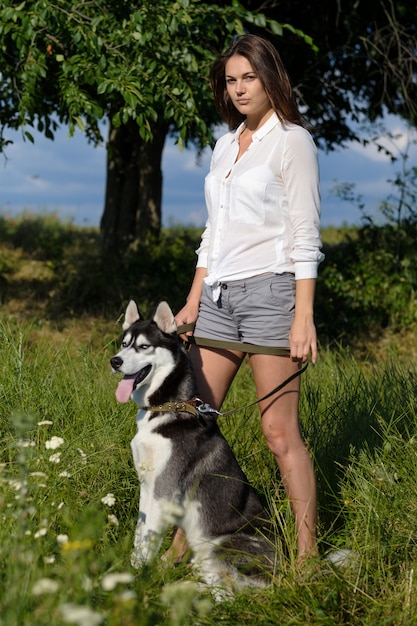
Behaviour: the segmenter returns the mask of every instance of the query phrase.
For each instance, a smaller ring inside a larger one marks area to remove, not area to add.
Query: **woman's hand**
[[[317,359],[317,338],[316,331],[312,315],[304,317],[301,316],[295,317],[290,333],[290,354],[291,358],[305,362],[308,360],[311,351],[311,359],[312,363],[315,363]]]
[[[179,311],[175,317],[177,327],[187,324],[195,324],[198,316],[200,301],[202,290],[203,281],[207,273],[206,268],[198,267],[195,272],[193,282],[184,307]],[[186,336],[190,336],[193,335],[193,331],[191,330],[179,336],[186,341]]]
[[[195,324],[198,316],[198,312],[199,306],[191,302],[187,302],[187,304],[179,311],[175,317],[175,321],[178,327],[187,324]],[[179,336],[184,340],[186,340],[186,336],[193,336],[193,330],[189,330]]]
[[[295,314],[289,338],[290,344],[290,354],[291,358],[299,360],[303,362],[307,361],[311,351],[311,359],[314,364],[317,359],[317,338],[316,329],[314,324],[313,309],[315,286],[315,279],[298,279],[296,283],[295,308]]]

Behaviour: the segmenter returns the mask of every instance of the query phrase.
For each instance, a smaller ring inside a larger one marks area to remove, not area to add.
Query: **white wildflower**
[[[67,534],[58,534],[57,536],[57,540],[58,544],[62,545],[68,542],[68,538],[69,539]]]
[[[26,483],[19,480],[11,479],[13,480],[9,480],[9,486],[16,491],[20,491],[25,484]]]
[[[161,501],[162,515],[162,520],[168,525],[176,524],[180,518],[182,518],[184,514],[184,510],[182,506],[178,505],[178,504],[167,501]]]
[[[117,595],[117,599],[122,602],[128,602],[136,599],[136,592],[132,590],[126,590]]]
[[[164,604],[170,606],[172,615],[177,618],[178,622],[182,622],[186,614],[193,608],[199,615],[203,616],[208,614],[213,606],[210,600],[200,596],[200,588],[199,583],[190,580],[188,581],[182,581],[165,585],[162,591],[160,598]]]
[[[86,464],[87,462],[87,456],[85,452],[82,449],[78,448],[77,451],[80,455],[83,463]]]
[[[35,447],[35,442],[28,439],[19,439],[17,442],[17,446],[22,448]]]
[[[128,572],[120,572],[122,573],[114,572],[116,573],[111,573],[104,576],[101,582],[101,585],[104,591],[111,591],[115,589],[118,584],[126,584],[130,583],[134,581],[134,575]]]
[[[59,464],[61,460],[61,453],[58,452],[53,454],[49,457],[49,461],[52,463]]]
[[[141,462],[137,464],[137,470],[139,478],[139,481],[142,481],[147,473],[151,472],[154,469],[147,463],[145,462]]]
[[[45,419],[38,422],[38,426],[54,425],[52,424],[54,423],[50,420]]]
[[[109,493],[101,499],[101,502],[106,505],[110,507],[111,507],[115,504],[116,500],[116,499],[113,493]]]
[[[84,576],[82,582],[82,587],[84,591],[89,592],[93,590],[94,586],[92,579],[87,576]]]
[[[76,624],[78,626],[97,626],[104,621],[104,616],[92,610],[90,607],[78,605],[70,603],[65,603],[59,607],[61,612],[63,621],[66,623]]]
[[[70,478],[71,476],[71,474],[66,470],[64,471],[63,471],[59,473],[59,477]]]
[[[31,472],[29,475],[32,477],[36,477],[47,478],[47,474],[43,472],[39,471],[34,471],[36,472]]]
[[[45,565],[54,564],[56,559],[54,554],[49,556],[45,556],[44,559],[44,563]]]
[[[45,536],[47,533],[47,529],[46,527],[42,527],[34,534],[34,538],[36,539]]]
[[[45,448],[53,450],[59,448],[60,446],[64,444],[64,439],[60,437],[54,435],[51,439],[45,442]]]
[[[32,594],[36,596],[47,594],[52,594],[57,592],[59,588],[58,582],[50,578],[42,578],[35,582],[32,588]]]
[[[117,517],[113,514],[109,514],[107,517],[108,521],[109,524],[113,526],[118,527],[119,525],[119,521]]]

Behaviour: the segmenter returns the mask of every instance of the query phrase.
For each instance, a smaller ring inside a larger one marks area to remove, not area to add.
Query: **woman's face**
[[[225,76],[227,91],[229,96],[237,110],[248,118],[257,118],[261,119],[266,113],[272,109],[270,101],[266,93],[262,83],[247,58],[236,54],[230,58],[226,63],[225,68]]]

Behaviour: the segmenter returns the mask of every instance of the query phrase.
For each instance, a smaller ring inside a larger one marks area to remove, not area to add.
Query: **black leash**
[[[223,417],[228,416],[234,413],[251,407],[267,399],[280,391],[292,381],[302,374],[306,370],[308,366],[308,360],[299,370],[287,378],[280,384],[267,394],[261,398],[256,400],[249,404],[242,407],[235,408],[225,412],[221,412],[216,410],[211,407],[207,403],[203,403],[197,407],[198,412],[203,414],[206,413],[214,413],[218,415]]]

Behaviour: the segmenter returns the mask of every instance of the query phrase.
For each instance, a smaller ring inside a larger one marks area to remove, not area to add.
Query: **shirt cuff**
[[[197,250],[198,257],[196,265],[197,269],[199,267],[203,267],[207,268],[208,264],[208,253],[206,252],[200,252],[199,254]]]
[[[316,279],[318,274],[318,262],[296,262],[295,265],[295,280],[306,279]]]

